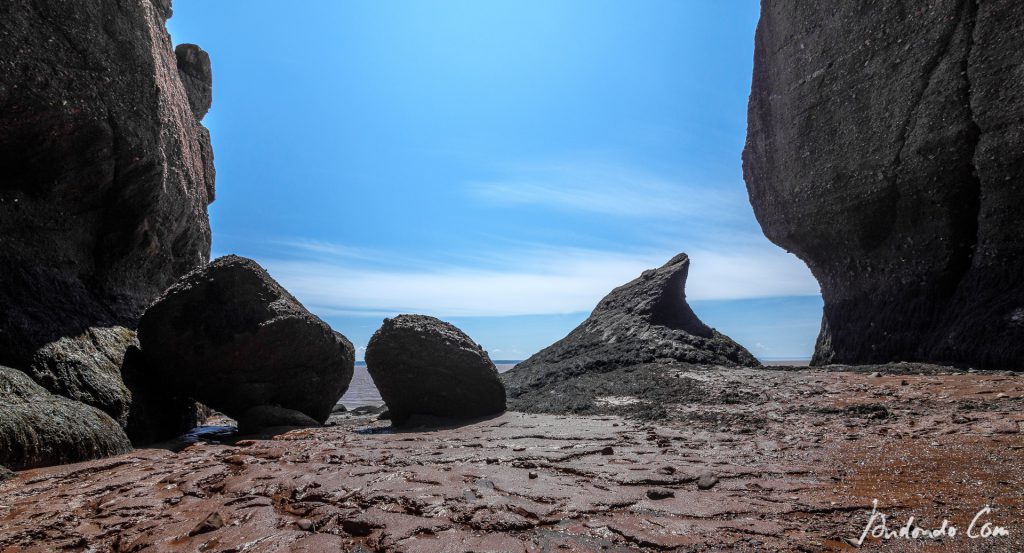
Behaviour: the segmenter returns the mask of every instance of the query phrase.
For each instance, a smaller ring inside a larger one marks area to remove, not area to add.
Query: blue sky
[[[204,121],[212,132],[217,168],[217,199],[210,209],[215,255],[235,253],[257,259],[309,308],[362,347],[385,316],[406,312],[432,314],[457,324],[499,359],[521,359],[565,335],[609,290],[685,250],[692,259],[687,295],[699,316],[764,358],[809,357],[820,321],[821,301],[816,283],[802,262],[766,241],[755,221],[742,183],[741,162],[758,1],[465,1],[407,2],[176,0],[168,27],[175,43],[195,42],[211,53],[215,103]]]

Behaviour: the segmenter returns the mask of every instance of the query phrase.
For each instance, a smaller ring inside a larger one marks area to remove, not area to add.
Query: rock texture
[[[590,316],[567,336],[519,364],[503,375],[509,394],[511,407],[518,410],[548,412],[588,412],[596,398],[603,396],[632,396],[633,392],[654,396],[673,387],[659,383],[664,378],[656,364],[671,361],[703,365],[760,366],[759,362],[742,346],[700,321],[686,302],[685,287],[690,261],[686,254],[679,254],[660,268],[646,271],[638,278],[615,289],[601,300]],[[644,390],[632,390],[639,383]]]
[[[354,348],[349,341],[307,310],[254,261],[236,256],[226,256],[190,273],[168,289],[145,313],[140,322],[138,334],[143,358],[142,371],[157,389],[197,400],[236,419],[250,409],[262,405],[273,405],[302,412],[320,423],[327,419],[333,407],[347,389],[354,370]]]
[[[52,394],[35,383],[23,372],[0,365],[0,460],[0,465],[16,470],[88,460],[128,452],[132,446],[119,424],[100,410],[66,398]]]
[[[122,378],[121,370],[127,348],[138,344],[135,332],[123,327],[90,328],[80,336],[61,338],[40,348],[33,357],[28,373],[35,381],[52,393],[64,396],[101,409],[124,426],[127,422],[132,395]]]
[[[822,286],[826,307],[813,363],[871,363],[901,360],[945,362],[997,368],[1018,368],[1024,364],[1024,249],[1020,221],[1024,214],[1024,5],[1014,1],[943,0],[913,5],[897,2],[874,4],[765,0],[757,31],[744,172],[755,213],[767,237],[805,260]]]
[[[75,2],[58,0],[9,0],[0,4],[0,190],[0,362],[25,370],[39,347],[89,332],[90,328],[134,327],[144,308],[177,277],[208,261],[210,242],[207,205],[213,198],[214,174],[209,136],[191,108],[164,22],[170,14],[170,1]]]
[[[455,326],[432,317],[419,315],[401,315],[384,321],[383,326],[371,337],[365,355],[367,369],[389,410],[391,419],[397,425],[403,425],[413,414],[454,419],[469,419],[500,413],[505,410],[505,390],[498,376],[497,370],[486,351]]]

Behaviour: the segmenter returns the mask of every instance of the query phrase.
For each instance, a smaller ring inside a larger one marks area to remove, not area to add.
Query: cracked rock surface
[[[508,413],[490,420],[456,427],[396,431],[382,422],[345,413],[331,420],[332,427],[293,430],[269,440],[242,439],[229,444],[197,443],[180,451],[140,450],[105,460],[22,472],[0,485],[0,551],[243,551],[504,552],[804,551],[847,550],[843,540],[860,536],[875,498],[894,521],[914,515],[921,525],[948,519],[965,528],[979,507],[990,503],[992,521],[1015,529],[1024,515],[1022,437],[1024,378],[1012,375],[952,373],[943,367],[899,365],[856,370],[738,368],[688,373],[720,396],[726,390],[741,390],[746,400],[702,405],[675,422],[655,424],[612,416],[587,417]],[[1023,532],[1001,541],[975,544],[977,550],[1006,551],[1021,549]],[[867,541],[865,550],[916,550],[907,545]],[[719,482],[704,490],[698,481],[711,473]]]
[[[813,364],[918,361],[953,363],[985,368],[1018,369],[1024,357],[1024,242],[1019,221],[1024,214],[1024,101],[1024,4],[981,0],[941,0],[920,5],[891,2],[875,5],[765,0],[757,30],[747,141],[743,155],[744,174],[754,211],[767,237],[805,260],[821,285],[825,308]]]

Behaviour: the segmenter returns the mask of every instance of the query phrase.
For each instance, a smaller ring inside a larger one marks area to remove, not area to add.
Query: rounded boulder
[[[505,390],[496,368],[485,350],[455,326],[432,317],[419,315],[401,315],[384,321],[383,326],[375,333],[368,344],[365,357],[368,371],[390,411],[393,423],[399,426],[415,415],[454,419],[472,419],[500,413],[505,410]]]
[[[327,419],[333,407],[348,388],[354,369],[354,348],[348,340],[306,309],[253,260],[231,255],[220,258],[188,274],[173,285],[145,312],[140,322],[138,334],[148,379],[176,394],[185,395],[237,419],[253,407],[268,405],[298,411],[321,423]]]

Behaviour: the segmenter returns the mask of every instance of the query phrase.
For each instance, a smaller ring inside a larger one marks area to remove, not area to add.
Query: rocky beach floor
[[[709,400],[697,404],[668,404],[669,420],[657,423],[615,416],[564,416],[513,412],[458,427],[392,431],[386,421],[350,415],[333,416],[328,427],[292,430],[268,439],[235,439],[223,444],[200,442],[180,450],[146,449],[103,460],[26,471],[0,484],[0,552],[113,551],[307,552],[334,551],[434,552],[679,551],[796,551],[851,550],[867,524],[874,499],[895,531],[912,516],[921,528],[939,527],[945,517],[961,532],[938,540],[866,539],[862,549],[892,551],[1020,551],[1024,545],[1024,377],[1008,373],[969,373],[916,365],[896,365],[848,371],[800,368],[672,370],[701,384]],[[978,520],[1007,528],[1009,536],[971,539],[966,535],[971,519],[987,505],[992,509]],[[607,405],[635,405],[639,397],[608,397]]]

